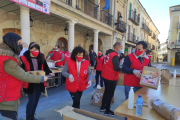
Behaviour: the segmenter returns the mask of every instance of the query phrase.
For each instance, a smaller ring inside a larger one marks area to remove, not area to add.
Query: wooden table
[[[61,80],[61,73],[63,68],[59,68],[59,70],[56,70],[52,69],[50,70],[54,73],[59,73],[59,77],[51,77],[47,79],[51,81],[50,83],[52,84],[52,80],[56,78],[60,78]],[[56,87],[52,85],[52,86],[45,87],[45,93],[42,95],[46,95],[44,96],[48,97],[47,88],[54,87]],[[47,83],[49,83],[48,81]]]
[[[171,86],[167,85],[160,84],[157,90],[156,90],[149,88],[145,87],[139,90],[134,94],[135,98],[135,102],[138,96],[138,95],[142,95],[143,101],[146,102],[148,98],[148,97],[153,96],[157,96],[162,100],[163,100],[172,105],[176,107],[180,108],[180,87]],[[153,109],[146,106],[143,106],[143,111],[142,115],[136,115],[136,111],[135,107],[133,110],[128,109],[128,100],[125,101],[125,102],[121,104],[118,108],[116,108],[114,112],[118,115],[121,116],[129,118],[127,119],[129,120],[133,119],[134,120],[165,120],[165,118],[164,118],[160,115]]]

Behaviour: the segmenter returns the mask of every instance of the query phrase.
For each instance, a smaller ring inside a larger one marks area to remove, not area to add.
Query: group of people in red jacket
[[[136,50],[130,54],[126,56],[122,69],[120,67],[119,63],[120,59],[118,55],[121,53],[123,47],[121,43],[117,42],[113,45],[113,49],[107,50],[105,56],[102,55],[102,51],[98,51],[98,55],[96,59],[96,63],[95,67],[96,71],[96,86],[99,80],[100,75],[101,86],[105,85],[105,90],[103,95],[102,104],[99,110],[106,115],[115,116],[114,112],[110,110],[110,104],[116,88],[118,77],[119,79],[119,72],[122,70],[125,74],[124,78],[125,90],[125,95],[127,100],[130,87],[134,87],[134,92],[141,88],[139,83],[142,70],[144,66],[150,66],[150,60],[146,53],[147,43],[141,41],[136,44]],[[22,49],[22,42],[21,37],[13,33],[5,35],[3,39],[3,43],[8,46],[13,53],[13,55],[1,55],[0,66],[6,76],[0,75],[0,87],[1,85],[0,94],[0,102],[7,102],[4,100],[8,99],[10,101],[17,101],[20,97],[20,86],[24,85],[24,90],[28,95],[29,101],[27,105],[26,115],[27,113],[26,119],[29,120],[35,119],[34,115],[39,99],[41,92],[44,92],[45,86],[45,82],[48,78],[44,76],[36,76],[30,75],[27,77],[42,78],[36,83],[29,83],[26,87],[26,84],[20,81],[24,81],[19,77],[23,75],[22,73],[17,77],[9,75],[3,69],[3,60],[14,60],[16,63],[18,59],[17,57]],[[56,63],[56,67],[60,67],[64,66],[62,71],[62,75],[66,78],[66,88],[69,92],[73,100],[73,108],[80,108],[80,101],[83,91],[90,87],[91,87],[93,76],[90,68],[90,64],[88,60],[85,60],[85,50],[79,46],[74,48],[71,54],[67,51],[63,52],[56,44],[55,48],[50,53],[47,59],[51,59]],[[40,47],[38,43],[32,42],[29,46],[28,52],[27,50],[21,58],[23,64],[20,66],[20,61],[15,68],[20,67],[25,71],[45,70],[46,75],[50,75],[55,76],[49,68],[43,55],[40,51]],[[11,96],[7,96],[8,89],[1,86],[7,86],[11,81],[12,83],[16,82],[10,89],[12,91],[16,91],[17,94],[15,94],[12,100]],[[17,119],[17,114],[15,110],[11,115],[9,112],[7,117]],[[0,107],[0,113],[9,111],[2,111]],[[7,81],[6,77],[8,80],[8,83],[3,81]],[[18,39],[13,39],[16,37]],[[22,72],[21,68],[19,68]]]

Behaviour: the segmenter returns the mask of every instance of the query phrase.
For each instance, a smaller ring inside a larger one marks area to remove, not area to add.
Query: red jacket
[[[30,65],[26,57],[24,55],[20,57],[22,58],[21,59],[25,66],[25,71],[27,72],[28,71],[32,71],[30,69]],[[27,89],[29,85],[29,83],[25,82],[23,82],[22,85],[23,88]],[[45,87],[47,87],[47,85],[45,81],[43,82]],[[42,71],[43,69],[43,63],[42,65]]]
[[[99,59],[99,55],[97,58],[96,56],[96,70],[101,71],[102,71],[103,67],[104,60],[104,56],[101,56]]]
[[[52,54],[53,52],[54,51],[50,51],[49,54]],[[53,57],[52,55],[51,60],[54,60],[54,56]]]
[[[110,80],[114,81],[118,80],[119,76],[119,72],[115,71],[113,65],[112,60],[114,56],[118,56],[119,55],[115,52],[113,52],[109,53],[109,54],[105,56],[104,61],[104,63],[102,73],[102,77],[108,80]]]
[[[11,59],[16,62],[18,63],[18,62],[15,58],[8,56],[0,56],[0,102],[4,102],[3,101],[4,98],[5,102],[18,100],[21,97],[20,92],[22,83],[23,82],[10,75],[4,71],[4,62],[9,59]]]
[[[61,58],[62,53],[63,55],[63,51],[60,50],[60,52],[59,50],[57,55],[57,51],[54,51],[54,61],[60,60]],[[63,66],[63,61],[59,62],[58,62],[54,65],[57,66]]]
[[[69,51],[65,51],[64,54],[64,59],[63,64],[65,64],[67,60],[71,57],[71,53],[70,55]]]
[[[128,55],[131,62],[131,64],[130,68],[137,70],[143,70],[144,66],[148,66],[149,62],[149,59],[145,58],[144,57],[142,65],[138,58],[137,59],[133,53],[132,53]],[[125,72],[124,77],[124,85],[131,86],[135,86],[133,87],[137,86],[140,86],[140,78],[137,77],[133,74],[126,74]]]
[[[74,60],[70,59],[67,62],[68,66],[69,74],[72,74],[74,78],[74,82],[70,82],[68,77],[66,80],[66,88],[69,92],[73,92],[73,93],[77,91],[82,91],[86,90],[87,85],[88,83],[87,76],[89,64],[89,62],[85,60],[86,61],[81,62],[81,65],[79,77],[78,75],[76,62]]]

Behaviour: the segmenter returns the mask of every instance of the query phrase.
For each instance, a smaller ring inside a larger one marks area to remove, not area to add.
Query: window
[[[132,4],[130,2],[129,9],[129,18],[131,18],[131,16]]]
[[[117,23],[118,21],[119,23],[120,19],[121,13],[118,11]]]
[[[56,45],[59,45],[61,50],[64,51],[68,50],[68,49],[67,45],[68,47],[66,40],[63,38],[59,38],[57,41]]]
[[[147,41],[147,36],[145,36],[145,41]]]
[[[143,41],[143,33],[141,33],[141,41]]]

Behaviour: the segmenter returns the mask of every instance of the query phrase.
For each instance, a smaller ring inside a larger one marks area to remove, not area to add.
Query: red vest
[[[78,77],[77,65],[75,61],[71,59],[70,58],[67,62],[68,66],[68,73],[72,74],[74,78],[74,82],[70,82],[68,77],[66,80],[66,88],[69,92],[73,92],[73,93],[77,91],[82,91],[86,90],[86,89],[88,82],[87,77],[89,62],[85,60],[86,61],[81,62],[81,64],[79,76]]]
[[[53,56],[49,59],[54,60],[54,56]],[[51,54],[54,52],[52,51],[48,52]]]
[[[119,74],[120,72],[115,71],[113,65],[112,60],[114,56],[118,56],[119,55],[115,52],[113,52],[105,56],[104,61],[104,63],[102,73],[102,77],[108,80],[113,80],[111,81],[118,80],[119,76]]]
[[[144,59],[142,65],[138,58],[137,59],[133,53],[132,53],[128,55],[131,62],[131,64],[130,68],[137,70],[143,70],[144,66],[148,66],[149,62],[149,59],[145,58]],[[136,87],[134,86],[140,86],[140,78],[137,77],[133,74],[126,74],[125,72],[124,77],[124,85]]]
[[[21,56],[21,59],[25,66],[25,71],[28,72],[26,71],[31,71],[29,62],[25,56],[23,56],[25,55]],[[25,82],[23,82],[22,85],[23,88],[27,89],[29,85],[29,83]],[[43,82],[45,87],[47,87],[47,85],[45,81]],[[42,71],[43,69],[43,63],[42,65]]]
[[[104,56],[101,56],[99,60],[99,57],[96,57],[96,61],[97,65],[96,66],[96,70],[101,71],[102,71],[103,68],[103,64]]]
[[[62,53],[63,55],[63,51],[60,50],[60,52],[59,50],[57,55],[57,51],[54,51],[54,61],[60,60],[61,58]],[[57,66],[63,66],[63,61],[59,62],[58,62],[54,65]]]
[[[4,71],[4,62],[9,59],[11,59],[16,62],[18,63],[18,62],[15,58],[8,56],[0,56],[0,102],[4,102],[3,101],[4,98],[5,102],[9,101],[13,101],[17,100],[21,97],[20,92],[22,83],[23,82],[10,75]]]
[[[68,52],[64,52],[64,59],[63,64],[65,64],[67,60],[71,57],[71,54]]]

